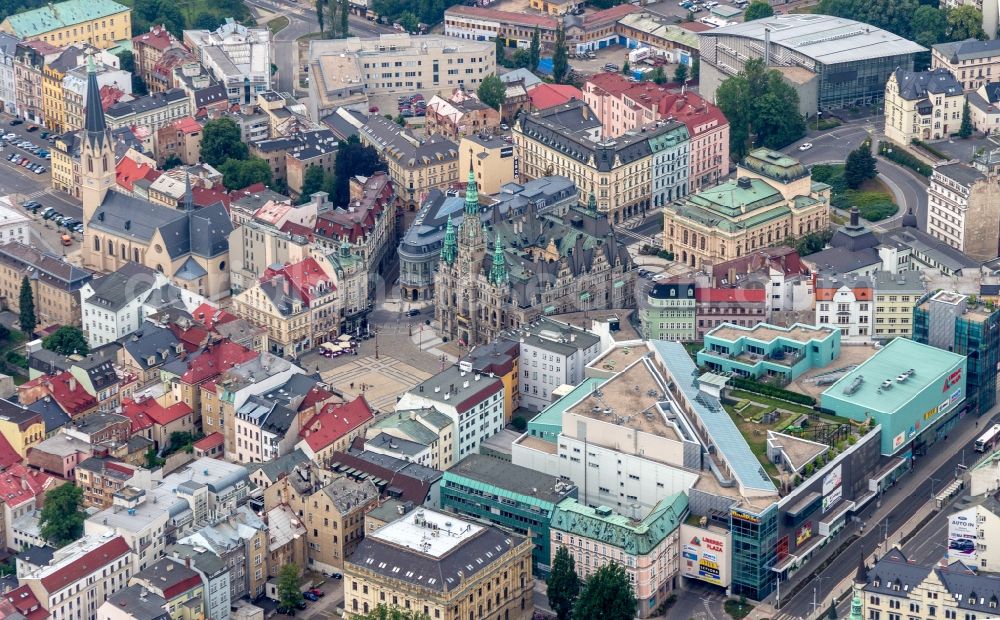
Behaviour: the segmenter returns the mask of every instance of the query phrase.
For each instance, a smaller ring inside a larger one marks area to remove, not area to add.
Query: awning
[[[547,306],[543,309],[545,314],[550,314],[554,312],[556,308],[553,306]]]
[[[590,293],[585,291],[580,294],[580,298],[582,301],[586,301],[590,299]]]
[[[787,510],[787,514],[793,518],[797,517],[806,509],[811,507],[821,496],[819,492],[810,492],[798,501],[791,507]]]

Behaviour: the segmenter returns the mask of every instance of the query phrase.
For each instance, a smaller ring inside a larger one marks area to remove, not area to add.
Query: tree
[[[63,325],[53,333],[43,339],[43,347],[47,349],[63,355],[79,354],[82,355],[89,353],[89,345],[86,338],[83,333],[79,328],[73,326]]]
[[[498,34],[495,38],[495,48],[496,61],[498,65],[504,65],[506,58],[506,47],[502,38]]]
[[[665,72],[664,68],[661,66],[657,66],[653,71],[650,78],[653,82],[659,85],[664,84],[668,81]]]
[[[830,605],[827,611],[827,616],[828,620],[837,620],[838,616],[835,604],[833,600],[831,600]]]
[[[947,36],[949,41],[958,41],[970,38],[984,40],[988,38],[982,27],[983,17],[981,11],[970,5],[963,5],[947,11]]]
[[[530,65],[530,51],[520,48],[515,50],[508,61],[508,66],[515,68],[528,68]]]
[[[688,78],[688,70],[687,66],[683,63],[679,63],[674,73],[673,80],[675,83],[679,83],[681,84],[685,83]]]
[[[700,75],[700,59],[696,57],[693,60],[690,71],[690,80],[693,82],[698,82]]]
[[[551,609],[556,612],[558,620],[568,620],[580,591],[580,581],[575,571],[575,560],[569,553],[566,547],[560,546],[553,560],[549,576],[546,581],[548,601]]]
[[[303,179],[303,183],[299,202],[304,203],[309,201],[312,194],[317,192],[322,191],[327,175],[320,166],[310,165],[307,169]]]
[[[914,13],[910,24],[913,35],[913,40],[923,46],[928,47],[945,41],[948,26],[946,13],[935,6],[921,5]]]
[[[962,138],[967,138],[971,136],[973,132],[973,127],[970,114],[970,107],[968,101],[965,101],[963,108],[961,123],[960,128],[957,135]]]
[[[251,157],[245,160],[233,159],[228,160],[217,169],[223,174],[223,185],[230,190],[242,189],[248,186],[258,183],[270,184],[272,180],[272,170],[266,161],[258,157]]]
[[[338,154],[335,161],[333,191],[329,191],[331,200],[335,206],[347,205],[350,197],[349,184],[351,178],[358,175],[369,176],[375,172],[387,170],[385,163],[380,160],[376,151],[372,147],[361,145],[357,137],[353,135],[349,140],[340,142],[338,148]]]
[[[183,164],[182,160],[175,154],[170,154],[164,161],[162,168],[164,170],[169,170]]]
[[[419,24],[418,19],[415,14],[409,11],[405,11],[399,15],[396,21],[403,27],[406,32],[414,32],[418,30]]]
[[[541,47],[540,46],[540,31],[538,25],[534,29],[529,49],[530,59],[530,64],[528,68],[532,71],[536,71],[539,64]]]
[[[325,0],[315,0],[315,6],[318,26],[321,33],[325,31],[324,28]]]
[[[131,82],[133,94],[138,95],[144,95],[148,93],[146,84],[136,70],[133,52],[125,50],[117,54],[119,61],[119,65],[122,70],[131,73]]]
[[[765,67],[761,59],[754,59],[745,63],[743,71],[725,80],[718,89],[716,96],[717,104],[730,122],[730,151],[734,160],[740,161],[753,145],[779,150],[805,135],[805,121],[798,111],[799,99],[794,89],[784,81],[778,71]]]
[[[248,146],[242,141],[239,128],[231,118],[222,117],[208,121],[203,128],[201,146],[201,157],[202,161],[216,167],[220,166],[229,159],[244,160],[249,156]]]
[[[559,84],[563,83],[567,76],[569,68],[565,37],[565,32],[561,26],[557,32],[556,40],[553,58],[553,80]]]
[[[627,60],[625,60],[622,66],[621,70],[623,75],[629,75],[631,71],[630,62]]]
[[[633,587],[629,581],[628,575],[623,565],[613,562],[604,565],[587,579],[573,608],[573,620],[587,620],[600,617],[604,620],[631,620],[635,617],[637,601]]]
[[[748,22],[773,16],[774,15],[774,11],[770,4],[763,0],[753,0],[745,10],[744,15],[744,22]]]
[[[37,325],[37,321],[33,293],[28,277],[26,275],[22,280],[19,296],[19,321],[22,332],[29,336],[33,334],[34,330]]]
[[[494,74],[488,76],[482,80],[477,90],[477,95],[481,102],[500,112],[501,107],[505,100],[506,86],[502,80]]]
[[[327,10],[327,16],[326,21],[329,28],[329,32],[330,36],[336,37],[337,30],[338,26],[337,13],[339,6],[338,0],[323,0]]]
[[[81,488],[71,484],[64,484],[50,490],[46,493],[43,507],[39,519],[41,536],[53,546],[59,548],[79,539],[83,535],[85,515],[82,510],[83,502],[83,493]]]
[[[390,607],[381,603],[372,610],[365,614],[351,614],[352,620],[430,620],[430,616],[412,609],[401,609],[397,607]]]
[[[844,179],[847,185],[851,189],[858,189],[867,180],[877,177],[876,161],[871,152],[869,142],[865,141],[862,145],[849,153],[845,163],[844,172]]]
[[[195,29],[212,30],[216,30],[225,21],[218,16],[212,13],[203,11],[198,13],[194,21],[193,25]]]
[[[341,36],[346,39],[349,35],[349,8],[347,0],[341,0]]]
[[[300,571],[299,567],[293,564],[286,564],[280,570],[278,577],[277,590],[280,606],[286,609],[294,609],[296,605],[302,601],[302,594],[300,588]]]

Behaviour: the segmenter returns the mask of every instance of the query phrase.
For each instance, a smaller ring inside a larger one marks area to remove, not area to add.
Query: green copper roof
[[[453,264],[457,255],[457,241],[452,219],[450,213],[447,222],[443,245],[441,252],[441,258],[449,265]]]
[[[621,549],[632,555],[641,555],[649,553],[681,524],[688,507],[688,499],[685,493],[678,493],[662,499],[642,521],[636,521],[615,513],[606,507],[591,508],[572,499],[566,499],[558,504],[550,522],[551,529],[594,539]]]
[[[790,211],[780,191],[760,179],[743,178],[738,181],[727,182],[690,196],[667,207],[675,212],[679,217],[695,221],[703,225],[716,227],[725,232],[733,232],[755,226],[774,219],[786,216]],[[750,217],[745,216],[752,213]]]
[[[471,168],[471,162],[468,176],[465,207],[465,216],[477,216],[479,212],[479,208],[478,191],[473,170]]]
[[[756,172],[771,179],[786,182],[805,177],[810,174],[809,170],[797,160],[787,155],[764,148],[759,148],[750,152],[741,164],[743,168]]]
[[[505,283],[508,279],[506,267],[506,261],[500,236],[498,234],[496,238],[490,276],[490,281],[497,285]]]
[[[7,20],[14,34],[24,38],[30,38],[54,30],[72,26],[85,22],[106,17],[129,10],[127,7],[112,0],[68,0],[60,3],[48,5],[32,10],[9,16]]]

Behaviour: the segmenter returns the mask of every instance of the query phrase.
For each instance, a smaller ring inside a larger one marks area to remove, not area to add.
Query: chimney
[[[77,384],[75,377],[70,377],[68,384],[69,386],[69,390],[72,392],[76,390]]]
[[[853,206],[850,212],[850,227],[855,228],[859,227],[859,211],[857,207]]]
[[[767,67],[770,65],[770,35],[771,31],[769,27],[764,27],[764,66]]]

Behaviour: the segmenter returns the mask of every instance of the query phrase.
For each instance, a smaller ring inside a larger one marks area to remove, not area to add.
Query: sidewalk
[[[932,455],[922,457],[918,462],[919,471],[911,471],[899,482],[885,493],[880,505],[865,523],[866,529],[860,531],[856,524],[845,529],[841,536],[857,533],[864,534],[878,527],[897,507],[899,501],[916,493],[918,488],[927,482],[928,478],[956,454],[953,450],[943,449],[932,451]],[[910,535],[927,516],[937,510],[935,503],[929,497],[908,520],[889,534],[886,541],[865,557],[866,564],[870,566],[888,549]],[[819,618],[826,612],[832,599],[838,599],[852,590],[853,572],[828,590],[824,584],[822,600],[818,599],[816,611],[808,618]],[[972,441],[980,433],[980,428],[974,424],[974,419],[964,419],[957,430],[950,433],[949,446],[962,446]],[[774,595],[758,608],[763,615],[765,607],[775,620],[795,618],[788,614],[775,611],[770,603]],[[828,558],[839,545],[830,545],[825,553],[814,557],[810,563],[818,564]],[[977,419],[988,420],[998,412],[995,408]],[[803,580],[793,578],[789,583],[781,585],[791,588]],[[809,572],[800,573],[804,579]]]

